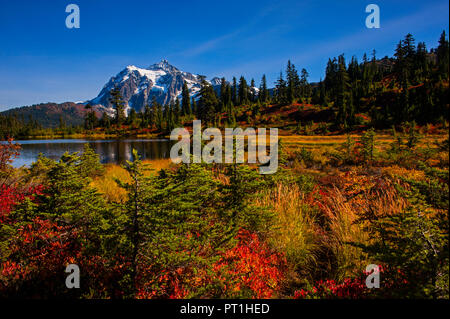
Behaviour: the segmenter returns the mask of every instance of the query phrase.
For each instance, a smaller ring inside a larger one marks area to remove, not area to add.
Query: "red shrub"
[[[150,267],[146,270],[142,268],[140,279],[142,283],[138,289],[137,298],[170,298],[177,299],[189,297],[193,291],[211,285],[215,287],[208,290],[208,297],[218,297],[271,298],[278,289],[284,276],[283,272],[286,262],[284,258],[278,254],[271,252],[265,244],[261,242],[257,235],[246,231],[242,231],[237,235],[238,242],[236,246],[223,254],[219,261],[212,264],[209,268],[192,269],[192,267],[180,268],[171,271],[166,270],[151,278],[157,278],[151,281],[145,279],[145,272],[151,272]]]
[[[402,272],[391,268],[380,265],[379,267],[380,277],[380,288],[367,288],[366,284],[366,280],[368,273],[364,272],[359,276],[352,278],[347,278],[341,283],[336,283],[334,280],[318,281],[312,289],[302,289],[295,292],[293,298],[296,299],[310,299],[325,298],[332,299],[336,298],[343,299],[358,299],[380,297],[385,298],[389,298],[393,291],[404,288],[407,283]]]
[[[249,297],[248,293],[254,298],[271,298],[278,289],[284,276],[283,271],[286,264],[284,257],[276,253],[270,252],[266,244],[260,241],[257,235],[246,231],[241,231],[238,235],[238,244],[231,250],[225,253],[223,257],[214,267],[215,271],[221,278],[225,279],[227,295],[238,296]]]

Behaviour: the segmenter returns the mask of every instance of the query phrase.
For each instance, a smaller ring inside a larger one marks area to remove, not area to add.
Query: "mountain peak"
[[[167,72],[179,72],[179,70],[168,62],[168,60],[164,59],[163,59],[158,63],[154,64],[149,67],[148,66],[148,70],[163,70]]]
[[[141,68],[136,67],[138,66],[132,65],[128,65],[125,69],[129,71],[139,70]]]
[[[160,62],[152,65],[147,68],[141,68],[134,65],[129,65],[115,76],[111,77],[100,92],[97,97],[89,101],[93,105],[101,105],[108,108],[111,107],[110,97],[111,97],[110,91],[115,87],[119,89],[125,104],[127,110],[130,108],[140,111],[155,98],[158,103],[165,105],[173,101],[177,98],[181,98],[182,89],[185,82],[187,83],[188,89],[191,96],[195,97],[200,90],[201,84],[197,76],[188,72],[183,72],[169,63],[166,59],[162,59]]]
[[[222,79],[218,77],[215,77],[211,79],[210,83],[214,86],[216,86],[221,85],[222,81]]]

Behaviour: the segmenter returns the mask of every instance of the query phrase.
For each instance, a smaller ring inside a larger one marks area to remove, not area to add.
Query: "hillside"
[[[16,116],[19,120],[22,119],[28,122],[31,119],[43,127],[55,128],[60,125],[61,118],[66,126],[76,126],[83,125],[85,116],[87,112],[84,104],[69,102],[65,102],[63,103],[43,103],[30,106],[25,106],[1,112],[0,115],[9,116]],[[100,106],[95,106],[94,110],[99,118],[107,108]]]

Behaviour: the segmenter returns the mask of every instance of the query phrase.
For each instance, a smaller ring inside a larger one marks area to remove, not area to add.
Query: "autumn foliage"
[[[448,155],[448,140],[435,144],[434,148],[421,149],[414,134],[403,135],[404,141],[395,141],[385,153],[378,152],[372,131],[353,143],[349,139],[330,153],[329,164],[340,166],[326,174],[311,173],[307,167],[317,165],[316,154],[303,148],[287,154],[280,150],[283,166],[275,176],[264,178],[249,166],[212,167],[204,164],[185,166],[167,165],[157,171],[148,171],[137,155],[134,162],[129,162],[115,181],[124,196],[119,201],[96,190],[105,173],[94,152],[88,151],[82,156],[64,154],[58,162],[40,157],[30,169],[13,169],[9,166],[13,144],[3,148],[5,162],[0,189],[0,297],[43,298],[170,298],[290,298],[305,299],[328,298],[349,299],[372,298],[440,298],[449,294],[445,272],[448,267]],[[367,289],[364,268],[375,263],[381,266],[381,289]],[[81,270],[82,289],[67,289],[65,268],[69,264],[77,264]]]

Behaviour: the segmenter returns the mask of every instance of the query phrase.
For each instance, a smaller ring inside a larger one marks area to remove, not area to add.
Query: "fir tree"
[[[444,30],[441,35],[439,41],[439,45],[437,49],[437,59],[439,71],[440,75],[442,79],[447,79],[448,81],[449,75],[449,42],[446,36],[445,30]]]
[[[121,206],[121,214],[123,217],[122,225],[120,225],[118,230],[123,238],[119,241],[122,243],[120,249],[123,255],[128,256],[131,267],[129,270],[129,276],[123,280],[127,297],[135,297],[136,293],[138,269],[139,260],[138,255],[140,248],[145,241],[143,229],[145,232],[146,236],[150,236],[156,230],[150,225],[154,224],[154,216],[144,216],[149,210],[147,199],[152,190],[149,178],[144,176],[144,172],[149,169],[142,162],[137,151],[133,148],[133,161],[128,161],[124,167],[131,178],[131,182],[125,183],[116,179],[117,184],[128,192],[128,199],[126,203]]]
[[[198,110],[196,101],[194,97],[192,97],[192,104],[191,102],[192,108],[192,113],[196,115],[198,118]]]
[[[269,94],[267,86],[266,76],[264,75],[263,74],[261,81],[259,95],[259,100],[263,103],[267,102],[269,97]]]
[[[191,115],[192,113],[191,107],[191,103],[189,91],[186,81],[184,81],[182,92],[182,112],[183,116]]]
[[[215,119],[215,112],[217,107],[218,101],[214,89],[207,81],[203,79],[201,83],[201,88],[199,93],[198,110],[198,115],[200,119],[207,123],[213,123]]]
[[[252,77],[250,87],[250,102],[255,102],[256,100],[255,82],[255,81]]]
[[[100,157],[92,148],[89,143],[85,143],[83,147],[83,151],[80,157],[80,161],[77,167],[80,175],[86,177],[92,177],[90,178],[97,177],[103,175],[105,171],[104,166],[100,162]]]
[[[157,105],[153,104],[153,109],[157,108],[156,109],[156,126],[159,131],[162,131],[163,127],[164,117],[163,113],[162,106],[161,104],[156,102],[156,99],[154,99],[154,101],[156,104]]]
[[[239,81],[238,94],[238,102],[241,106],[242,105],[248,104],[249,101],[248,92],[249,91],[247,83],[244,77],[242,76],[241,76]]]
[[[301,71],[300,84],[300,95],[303,99],[308,100],[311,96],[311,87],[308,81],[309,74],[308,74],[307,70],[303,68]]]
[[[130,113],[127,119],[127,123],[131,126],[134,126],[137,122],[137,114],[135,110],[135,109],[132,108],[130,111]]]
[[[297,70],[296,71],[295,65],[291,64],[291,61],[289,60],[287,65],[286,74],[287,83],[286,94],[286,98],[288,103],[293,103],[295,99],[299,97],[300,83],[300,81]]]
[[[173,112],[174,116],[174,125],[178,127],[179,126],[181,125],[181,115],[180,102],[177,96],[175,103]]]
[[[286,86],[286,82],[284,81],[282,72],[280,72],[280,75],[276,83],[275,88],[275,95],[277,102],[282,104],[287,103],[287,97]]]
[[[235,77],[233,77],[232,82],[232,101],[234,105],[238,105],[238,92],[237,81]]]
[[[142,113],[143,119],[141,123],[141,127],[147,128],[148,127],[152,127],[154,123],[153,114],[154,109],[152,109],[147,103],[144,107],[144,112]]]
[[[336,76],[336,80],[337,84],[336,91],[337,93],[335,102],[338,109],[338,112],[336,117],[337,121],[337,124],[342,125],[346,128],[354,123],[354,109],[352,100],[352,96],[350,88],[349,77],[346,68],[345,60],[343,55],[339,56],[338,71]]]
[[[116,87],[109,92],[111,96],[109,100],[116,112],[115,113],[115,120],[116,124],[120,126],[121,125],[123,124],[125,120],[125,116],[124,109],[125,108],[123,99],[119,89]]]
[[[102,118],[101,118],[100,122],[102,126],[109,129],[111,124],[111,122],[110,118],[106,112],[103,112]]]

